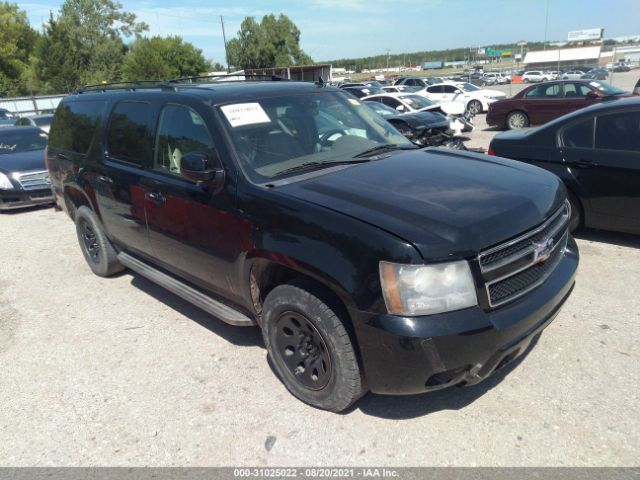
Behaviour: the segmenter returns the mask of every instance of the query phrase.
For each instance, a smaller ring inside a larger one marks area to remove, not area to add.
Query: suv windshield
[[[47,136],[44,132],[31,131],[27,132],[18,132],[4,133],[0,134],[0,155],[32,151],[43,150],[47,144]]]
[[[225,105],[219,107],[229,130],[231,138],[244,170],[252,180],[258,183],[284,175],[306,165],[317,165],[332,162],[358,161],[355,157],[374,148],[387,145],[391,148],[412,148],[412,144],[388,123],[356,99],[341,92],[326,91],[317,93],[266,98],[249,102]]]
[[[608,83],[603,81],[593,80],[594,81],[589,81],[589,85],[597,89],[606,95],[616,95],[625,93],[625,91],[613,86]]]

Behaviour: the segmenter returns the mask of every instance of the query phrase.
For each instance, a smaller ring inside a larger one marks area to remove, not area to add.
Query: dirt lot
[[[576,288],[567,304],[528,355],[479,386],[410,397],[367,396],[343,416],[309,408],[289,395],[269,369],[259,330],[229,327],[130,271],[108,280],[94,276],[86,265],[77,245],[73,223],[63,214],[43,208],[0,215],[0,243],[3,253],[0,268],[0,465],[164,465],[296,465],[407,466],[430,465],[533,465],[606,466],[637,465],[640,457],[640,393],[640,237],[584,232],[578,240],[582,256]],[[486,147],[493,133],[479,128],[474,139]]]
[[[524,360],[478,386],[412,397],[367,396],[349,413],[338,415],[309,408],[289,395],[270,370],[258,329],[229,327],[129,271],[109,280],[94,276],[84,262],[69,218],[46,208],[0,215],[0,243],[4,252],[0,276],[0,465],[391,465],[637,465],[640,441],[639,396],[640,362],[640,238],[587,232],[579,241],[582,257],[577,286],[565,307]]]

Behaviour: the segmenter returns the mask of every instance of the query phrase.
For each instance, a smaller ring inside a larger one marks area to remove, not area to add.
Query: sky
[[[384,54],[387,49],[394,53],[399,53],[515,42],[520,40],[541,41],[545,38],[545,22],[548,7],[547,40],[565,40],[568,31],[589,28],[604,28],[606,38],[640,34],[640,15],[639,0],[298,0],[211,0],[206,2],[195,0],[119,0],[125,8],[150,26],[148,35],[179,35],[202,50],[207,59],[224,63],[224,47],[219,15],[224,16],[227,40],[235,36],[243,19],[247,16],[261,17],[270,13],[287,15],[301,30],[301,47],[316,61]],[[48,19],[50,11],[57,12],[62,0],[35,0],[17,3],[28,15],[32,26],[38,28]]]

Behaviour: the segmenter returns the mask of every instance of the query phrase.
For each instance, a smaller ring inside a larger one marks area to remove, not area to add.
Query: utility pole
[[[221,14],[220,17],[222,30],[225,53],[225,57],[227,66],[227,73],[230,73],[230,68],[228,55],[226,38],[224,26],[223,16]]]
[[[549,6],[549,0],[547,0],[546,5],[545,25],[544,42],[543,46],[543,50],[546,50],[547,36],[548,30],[548,26]]]
[[[387,56],[386,68],[388,71],[389,65],[389,59],[390,53],[390,49],[388,49],[386,50]]]

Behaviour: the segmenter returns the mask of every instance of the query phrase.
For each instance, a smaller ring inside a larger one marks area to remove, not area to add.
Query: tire
[[[339,412],[349,407],[365,393],[357,358],[348,333],[336,310],[323,300],[321,295],[312,294],[313,288],[302,288],[296,285],[286,284],[274,288],[267,296],[263,305],[262,331],[268,354],[279,377],[290,393],[307,404],[328,411]]]
[[[583,219],[582,208],[581,204],[577,196],[572,192],[568,190],[567,194],[569,202],[571,206],[571,215],[569,221],[569,228],[570,232],[574,232],[583,226]]]
[[[467,110],[476,115],[480,113],[482,113],[483,109],[482,103],[480,101],[476,100],[471,100],[467,105]]]
[[[524,80],[523,78],[523,83],[527,84],[529,83],[529,79],[525,78]]]
[[[77,211],[75,217],[76,231],[80,247],[87,263],[93,272],[97,275],[103,277],[107,277],[125,269],[117,260],[117,253],[108,239],[105,234],[99,220],[92,210],[85,206],[81,206]]]
[[[529,126],[529,119],[526,113],[521,111],[517,110],[509,113],[508,117],[507,115],[506,125],[508,129],[516,129],[525,128]]]

